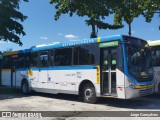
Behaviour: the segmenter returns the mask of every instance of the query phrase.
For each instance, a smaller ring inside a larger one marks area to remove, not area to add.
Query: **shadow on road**
[[[16,98],[29,97],[24,95],[23,95],[19,89],[8,87],[4,86],[0,86],[0,100],[11,99]]]
[[[160,95],[156,94],[153,94],[153,95],[142,97],[134,99],[126,100],[114,98],[99,98],[99,99],[96,104],[112,107],[124,108],[133,109],[146,109],[150,110],[157,109],[155,110],[160,109]],[[7,89],[0,89],[0,100],[10,99],[17,98],[27,97],[34,96],[38,96],[51,98],[61,100],[66,100],[70,101],[79,102],[78,97],[77,95],[61,94],[53,94],[41,93],[33,92],[28,96],[21,94],[20,90],[10,89],[7,88]]]
[[[134,99],[127,100],[114,98],[99,98],[99,99],[96,104],[103,105],[111,107],[127,108],[130,109],[146,109],[151,110],[156,109],[160,109],[160,95],[156,94],[158,95],[154,94],[156,95],[152,95],[138,98]],[[34,93],[34,95],[36,95],[44,97],[52,98],[62,100],[67,100],[76,102],[80,102],[77,95],[61,94],[55,94],[57,95],[53,94],[39,93]]]

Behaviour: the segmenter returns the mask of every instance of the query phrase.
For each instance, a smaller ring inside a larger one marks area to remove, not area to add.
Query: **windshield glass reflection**
[[[151,71],[152,66],[151,57],[150,53],[149,48],[145,47],[147,48],[143,48],[131,45],[131,46],[126,47],[129,49],[127,49],[128,51],[127,50],[128,58],[128,68],[129,72],[135,76],[139,77],[143,76],[141,77],[146,77],[152,75],[152,69]]]

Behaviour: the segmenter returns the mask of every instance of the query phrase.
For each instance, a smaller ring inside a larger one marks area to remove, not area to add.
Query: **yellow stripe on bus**
[[[154,87],[154,84],[152,84],[148,85],[140,86],[142,85],[137,85],[134,87],[138,89],[143,88],[150,88]]]
[[[4,53],[4,56],[11,55],[18,54],[18,51],[13,51],[15,52],[8,52]]]
[[[101,41],[101,37],[98,37],[97,42],[100,42]]]
[[[100,67],[98,65],[97,68],[96,75],[97,73],[96,82],[98,84],[100,84]]]
[[[2,72],[11,72],[11,69],[2,69]]]

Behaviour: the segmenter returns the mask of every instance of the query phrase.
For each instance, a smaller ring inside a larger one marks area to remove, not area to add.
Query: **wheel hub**
[[[85,94],[86,99],[89,100],[92,96],[93,94],[91,89],[86,89]]]

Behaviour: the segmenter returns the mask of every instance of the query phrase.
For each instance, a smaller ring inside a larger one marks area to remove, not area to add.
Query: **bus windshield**
[[[139,39],[134,38],[134,40],[132,37],[130,40],[129,38],[129,42],[128,40],[126,45],[127,55],[127,62],[128,72],[132,75],[138,80],[138,78],[142,78],[141,81],[144,78],[151,78],[153,73],[152,72],[152,62],[151,53],[148,45],[147,42],[144,41]]]

